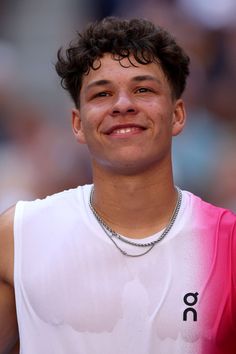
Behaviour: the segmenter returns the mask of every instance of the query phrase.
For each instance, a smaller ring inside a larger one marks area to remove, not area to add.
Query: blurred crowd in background
[[[236,0],[128,0],[40,0],[1,0],[0,5],[0,212],[20,199],[30,200],[83,184],[92,182],[89,154],[86,147],[76,143],[71,131],[70,122],[70,113],[72,103],[67,94],[60,86],[60,81],[55,72],[56,52],[60,46],[66,46],[88,22],[110,15],[120,16],[125,18],[144,17],[172,32],[180,44],[185,48],[191,59],[191,73],[184,98],[186,103],[188,121],[184,133],[174,139],[173,159],[176,184],[197,194],[210,202],[236,211]]]

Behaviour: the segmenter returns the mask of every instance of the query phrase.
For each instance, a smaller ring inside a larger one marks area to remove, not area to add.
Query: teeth
[[[118,129],[114,131],[114,133],[119,134],[123,134],[128,133],[137,128],[120,128],[122,129]]]

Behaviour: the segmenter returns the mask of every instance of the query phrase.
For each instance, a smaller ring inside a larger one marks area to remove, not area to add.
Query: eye
[[[97,97],[105,97],[110,96],[110,93],[105,91],[102,91],[97,93],[93,96],[96,98]]]
[[[145,87],[141,87],[136,90],[137,93],[142,93],[151,92],[153,91],[149,88]]]
[[[102,97],[110,95],[106,92],[101,92],[97,94],[99,95],[98,96]]]

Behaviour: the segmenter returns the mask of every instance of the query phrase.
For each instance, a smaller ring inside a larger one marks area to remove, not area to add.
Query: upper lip
[[[108,135],[109,134],[110,134],[115,130],[121,129],[130,128],[136,127],[142,129],[146,129],[146,127],[140,124],[134,123],[127,123],[125,124],[118,124],[114,125],[111,127],[107,129],[106,129],[104,133]]]

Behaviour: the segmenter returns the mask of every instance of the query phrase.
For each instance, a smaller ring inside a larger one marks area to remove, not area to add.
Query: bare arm
[[[18,331],[16,316],[15,302],[13,282],[14,266],[14,252],[13,229],[14,208],[11,208],[0,217],[0,354],[4,354],[17,353]]]

